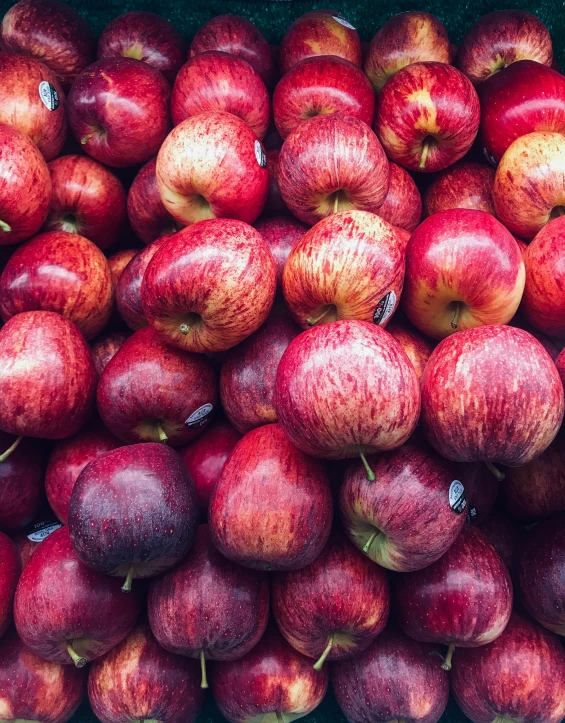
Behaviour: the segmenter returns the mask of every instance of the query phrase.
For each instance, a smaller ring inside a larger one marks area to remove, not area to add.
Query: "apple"
[[[62,523],[55,519],[51,511],[42,513],[39,521],[32,524],[25,531],[13,536],[13,540],[19,556],[22,570],[27,564],[41,542],[53,532],[62,527]]]
[[[62,88],[55,74],[44,64],[33,58],[7,53],[0,53],[0,122],[13,126],[31,138],[47,161],[53,160],[60,153],[67,137],[68,126],[65,109],[66,103]],[[22,4],[31,5],[27,0],[23,0]],[[38,5],[42,5],[45,0],[39,0]]]
[[[43,494],[43,470],[40,457],[31,442],[24,439],[11,454],[0,465],[0,529],[11,532],[23,528],[30,523],[35,516],[41,503]],[[10,435],[0,432],[0,450],[4,451],[12,447],[16,440]]]
[[[93,61],[95,41],[93,34],[87,22],[69,6],[56,0],[20,0],[8,10],[3,19],[0,31],[0,45],[6,51],[32,57],[43,62],[51,69],[63,86],[67,88],[85,67]]]
[[[487,324],[507,324],[517,311],[523,293],[526,274],[522,255],[512,235],[489,213],[477,210],[456,208],[436,213],[424,220],[412,235],[406,250],[406,273],[402,300],[405,313],[413,324],[423,333],[436,339],[442,339],[455,332],[470,329]]]
[[[2,152],[0,159],[0,176],[2,180],[2,196],[0,200],[0,246],[10,245],[28,238],[37,232],[47,217],[51,197],[52,185],[48,167],[34,143],[18,129],[0,122],[0,145]]]
[[[406,321],[401,322],[394,318],[386,327],[387,331],[400,345],[412,363],[417,375],[418,379],[422,378],[423,372],[434,347],[434,343],[425,337]]]
[[[200,711],[204,698],[198,683],[198,666],[191,661],[166,651],[158,644],[147,624],[139,624],[129,636],[101,659],[95,661],[91,667],[88,679],[88,698],[94,714],[102,723],[127,723],[132,720],[165,720],[169,723],[194,723]]]
[[[523,532],[515,518],[512,517],[501,510],[495,509],[494,511],[485,522],[480,523],[479,529],[484,534],[503,560],[510,573],[512,580],[516,581],[517,557],[518,550],[522,540]]]
[[[19,556],[16,547],[10,538],[0,531],[0,639],[12,623],[13,607],[13,600],[18,580],[21,573],[21,565]]]
[[[358,33],[348,20],[335,11],[327,9],[309,11],[297,19],[286,32],[281,42],[279,52],[279,59],[280,71],[283,76],[295,65],[306,58],[320,56],[335,56],[343,58],[358,66],[362,64],[361,44]]]
[[[248,723],[252,721],[277,721],[281,723],[289,723],[310,713],[321,703],[327,690],[329,674],[326,670],[314,670],[311,659],[294,650],[284,639],[273,625],[257,645],[242,658],[235,661],[219,662],[214,665],[212,688],[214,699],[222,715],[231,723]]]
[[[340,708],[350,723],[386,723],[392,720],[400,720],[412,723],[437,723],[445,710],[449,695],[449,683],[448,676],[437,663],[436,657],[440,654],[437,646],[418,642],[407,636],[390,622],[385,629],[365,651],[354,657],[336,662],[332,667],[331,676],[332,686]]]
[[[280,153],[280,146],[277,147],[266,150],[267,169],[269,174],[269,183],[267,199],[263,208],[263,216],[282,216],[290,213],[281,195],[278,180],[278,169]]]
[[[439,212],[457,208],[480,210],[495,216],[495,211],[493,199],[493,189],[495,173],[494,169],[486,165],[469,161],[461,161],[442,172],[435,178],[427,188],[423,199],[425,216],[429,216]]]
[[[220,379],[220,395],[223,408],[232,425],[243,434],[260,425],[276,422],[277,418],[274,400],[277,369],[283,353],[294,338],[301,332],[283,308],[275,308],[262,326],[253,334],[228,352],[222,364]]]
[[[170,129],[170,118],[169,109],[170,87],[160,72],[141,60],[120,57],[102,59],[92,64],[80,74],[74,82],[69,93],[67,108],[71,130],[88,155],[106,165],[119,168],[141,164],[155,156]]]
[[[325,55],[307,58],[292,66],[277,84],[273,97],[273,115],[275,124],[280,136],[284,139],[298,127],[303,121],[315,116],[339,112],[358,119],[370,126],[373,119],[375,102],[373,89],[362,70],[351,62],[337,56]]]
[[[311,456],[333,459],[341,459],[390,450],[402,445],[414,431],[420,412],[420,397],[419,382],[414,368],[398,343],[378,325],[356,320],[344,320],[316,327],[294,339],[283,355],[277,372],[275,402],[279,423],[293,444]]]
[[[320,670],[326,660],[333,661],[355,656],[368,647],[385,627],[390,609],[390,595],[387,577],[384,570],[367,559],[340,534],[336,534],[330,540],[323,551],[312,563],[300,570],[275,573],[272,581],[273,613],[280,631],[287,641],[299,652],[315,660],[314,669]]]
[[[506,629],[498,639],[489,645],[473,649],[457,650],[454,656],[451,677],[451,689],[457,702],[465,715],[475,723],[486,721],[522,721],[526,723],[559,723],[565,715],[565,653],[557,637],[522,615],[514,612]]]
[[[217,400],[217,378],[211,362],[203,355],[198,355],[166,345],[152,327],[147,327],[136,332],[128,338],[107,366],[101,376],[97,390],[97,404],[100,415],[104,423],[111,432],[128,444],[142,442],[165,442],[173,446],[185,444],[200,434],[209,422]]]
[[[506,151],[497,168],[493,188],[493,196],[496,213],[501,222],[514,234],[530,240],[550,221],[565,213],[565,181],[560,170],[565,162],[565,139],[560,133],[534,132],[520,137],[513,142]]]
[[[357,319],[385,326],[397,307],[403,287],[405,260],[404,243],[393,227],[376,215],[366,211],[352,210],[330,215],[320,221],[302,237],[289,253],[283,272],[282,287],[285,301],[295,321],[304,329],[342,319]]]
[[[21,312],[7,322],[0,331],[0,429],[11,434],[52,439],[61,439],[78,432],[90,415],[93,407],[96,385],[96,376],[90,350],[83,337],[74,324],[56,313],[47,311]]]
[[[385,200],[378,210],[379,216],[393,226],[402,228],[412,233],[420,223],[422,212],[422,199],[415,183],[409,173],[395,163],[389,163],[390,180],[389,187]]]
[[[258,329],[267,317],[274,301],[276,289],[276,268],[272,254],[259,232],[242,221],[227,219],[210,219],[182,230],[163,244],[147,266],[141,286],[141,297],[143,313],[165,342],[187,351],[202,352],[216,352],[230,349]]]
[[[112,278],[114,289],[116,288],[119,280],[123,272],[131,260],[139,253],[139,249],[125,249],[115,253],[107,258]]]
[[[218,51],[209,51],[195,56],[182,66],[174,82],[171,97],[171,112],[174,125],[178,125],[185,119],[205,112],[220,111],[232,113],[245,121],[261,140],[266,134],[270,120],[270,101],[269,94],[261,77],[248,62],[232,54]]]
[[[542,21],[534,15],[522,10],[512,9],[491,12],[483,16],[472,26],[463,39],[457,53],[457,65],[471,80],[475,84],[479,84],[514,62],[527,59],[536,61],[547,66],[551,66],[553,59],[552,43],[549,31]]]
[[[87,339],[95,337],[108,323],[112,309],[113,299],[113,280],[107,260],[99,248],[87,239],[76,234],[62,231],[53,231],[36,236],[14,252],[0,276],[0,313],[3,320],[7,321],[21,312],[39,310],[57,312],[74,323]]]
[[[240,567],[225,559],[213,546],[207,525],[200,525],[194,546],[178,567],[151,583],[148,601],[148,615],[152,631],[161,646],[172,652],[200,660],[202,688],[207,688],[206,660],[230,661],[240,659],[258,643],[265,631],[269,617],[269,582],[266,573]]]
[[[562,350],[559,355],[555,361],[555,364],[563,384],[565,387],[565,352]]]
[[[253,130],[240,118],[230,113],[219,111],[209,111],[186,119],[174,128],[162,145],[157,158],[156,169],[157,186],[164,207],[178,223],[184,226],[206,219],[222,217],[253,223],[259,215],[266,200],[268,188],[268,174],[264,150]]]
[[[564,342],[563,340],[551,339],[526,321],[524,317],[524,298],[523,296],[520,308],[514,318],[511,320],[510,325],[520,328],[526,331],[539,341],[551,357],[553,361],[556,361]],[[525,252],[529,245],[522,242],[516,237],[515,238],[521,250],[522,255],[525,260]]]
[[[23,644],[13,629],[0,642],[0,690],[2,690],[2,720],[40,720],[46,723],[67,723],[78,709],[83,699],[86,682],[86,671],[70,666],[47,661],[39,657]]]
[[[107,365],[123,344],[128,337],[128,334],[124,332],[109,332],[97,337],[90,345],[97,377],[99,378]]]
[[[279,424],[270,424],[251,431],[236,445],[226,462],[211,496],[209,512],[209,526],[213,543],[225,557],[244,566],[267,570],[299,569],[309,564],[320,554],[329,536],[332,520],[332,498],[326,471],[321,463],[306,456],[289,441]]]
[[[65,231],[86,237],[100,248],[105,249],[114,244],[122,232],[126,216],[126,193],[120,180],[111,172],[99,163],[85,156],[70,155],[60,157],[53,161],[49,165],[53,189],[49,213],[44,227],[44,231]]]
[[[458,69],[440,62],[430,61],[411,64],[398,71],[385,85],[378,95],[373,127],[390,160],[412,171],[434,172],[443,170],[463,157],[470,149],[478,132],[480,117],[480,105],[478,96],[470,81]]]
[[[179,455],[165,445],[152,443],[120,447],[92,460],[79,475],[72,492],[68,515],[71,540],[79,559],[94,570],[118,577],[126,577],[122,590],[129,593],[133,578],[151,577],[172,567],[182,559],[192,544],[196,533],[198,512],[194,485]]]
[[[272,252],[276,266],[277,288],[281,290],[283,269],[289,254],[292,249],[308,229],[306,225],[291,217],[279,216],[260,220],[253,225],[260,233]]]
[[[467,502],[467,507],[466,511],[467,521],[480,526],[489,518],[497,500],[499,492],[499,481],[484,464],[478,462],[460,465],[461,480],[464,486]]]
[[[59,520],[64,524],[68,524],[68,513],[71,494],[79,474],[89,462],[111,450],[121,447],[121,442],[102,425],[98,420],[86,426],[78,435],[58,442],[55,446],[49,460],[45,475],[45,491],[51,508]]]
[[[174,233],[181,228],[165,208],[159,195],[156,177],[156,158],[152,158],[140,169],[134,179],[127,196],[127,212],[130,223],[136,235],[140,238],[144,245],[148,245],[161,236]]]
[[[511,466],[526,464],[544,451],[555,437],[563,419],[563,388],[553,361],[539,342],[526,332],[512,327],[487,325],[459,332],[443,340],[431,355],[422,378],[422,422],[424,431],[430,442],[442,456],[455,461],[472,461],[497,462]]]
[[[273,54],[267,41],[251,21],[238,15],[229,14],[214,16],[200,27],[194,36],[189,49],[189,59],[208,51],[218,51],[228,53],[248,62],[260,76],[265,84],[270,88],[274,75]]]
[[[186,57],[186,45],[179,31],[169,22],[155,13],[143,11],[129,11],[115,18],[104,28],[98,41],[97,54],[98,59],[126,57],[143,61],[160,71],[171,84]]]

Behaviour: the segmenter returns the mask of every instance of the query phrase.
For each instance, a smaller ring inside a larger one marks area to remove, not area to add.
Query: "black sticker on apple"
[[[396,304],[397,297],[395,291],[388,291],[379,302],[376,307],[373,316],[374,323],[380,325],[384,324],[390,317],[394,311]]]
[[[449,504],[452,510],[453,510],[458,514],[462,513],[467,508],[467,503],[465,491],[463,484],[458,479],[451,482],[449,490]]]
[[[57,91],[51,83],[47,81],[41,81],[38,88],[39,96],[44,105],[51,111],[55,111],[59,106],[59,97]]]
[[[35,542],[41,542],[53,532],[63,526],[59,520],[50,519],[52,520],[45,520],[34,523],[28,527],[25,534],[30,541]]]
[[[185,421],[185,425],[191,429],[196,429],[200,428],[206,424],[213,410],[213,405],[209,403],[206,403],[193,412]]]
[[[467,512],[467,522],[472,524],[476,522],[478,514],[478,509],[474,506],[470,506]]]

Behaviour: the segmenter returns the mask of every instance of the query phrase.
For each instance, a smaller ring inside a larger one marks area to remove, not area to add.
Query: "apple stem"
[[[201,689],[207,689],[208,685],[206,669],[205,654],[203,649],[201,649],[200,652],[201,678]]]
[[[453,317],[451,322],[451,326],[455,331],[458,327],[459,315],[460,315],[461,307],[461,302],[455,302],[455,309]]]
[[[363,546],[362,551],[366,554],[368,554],[371,546],[378,534],[378,530],[375,530],[370,536],[365,545]]]
[[[77,668],[81,668],[85,666],[87,662],[87,659],[83,657],[76,653],[72,646],[72,641],[67,641],[66,646],[67,651],[72,660],[74,664]]]
[[[162,428],[161,424],[157,421],[156,428],[159,437],[159,441],[162,442],[167,442],[168,438],[167,434],[166,434]]]
[[[11,453],[15,451],[21,442],[24,437],[21,435],[16,438],[16,439],[12,445],[2,454],[0,456],[0,463],[5,461],[11,454]]]
[[[127,575],[124,584],[121,588],[123,592],[128,592],[128,594],[131,590],[134,570],[134,566],[130,565],[128,569]]]
[[[449,645],[447,653],[441,666],[442,669],[447,671],[451,670],[451,665],[453,653],[455,649],[455,645],[452,641]]]
[[[334,637],[333,632],[329,637],[328,643],[327,643],[326,647],[317,661],[313,666],[316,671],[320,671],[332,648],[334,643]]]
[[[1,230],[6,233],[10,233],[12,230],[11,226],[4,222],[0,220],[0,230]]]
[[[90,133],[80,139],[80,144],[82,145],[86,145],[86,144],[90,138],[94,135],[94,133]]]
[[[490,461],[486,461],[485,464],[487,468],[497,480],[497,481],[501,481],[505,479],[505,473],[501,471]]]
[[[309,327],[313,327],[314,326],[326,316],[329,311],[328,307],[318,316],[314,318],[310,317],[305,320]]]
[[[364,467],[366,472],[366,477],[368,481],[373,482],[375,479],[375,474],[371,469],[363,452],[360,445],[358,446],[359,454]]]
[[[420,170],[423,170],[425,167],[429,153],[430,147],[430,142],[428,141],[424,141],[422,148],[422,152],[420,161],[419,166]]]
[[[187,323],[182,323],[179,328],[180,328],[181,333],[186,336],[189,333],[190,329],[190,325],[186,324]]]
[[[339,192],[336,192],[334,203],[333,213],[335,214],[338,212],[339,208]]]
[[[279,723],[284,723],[284,720],[281,712],[280,711],[276,711],[276,715],[277,721]]]

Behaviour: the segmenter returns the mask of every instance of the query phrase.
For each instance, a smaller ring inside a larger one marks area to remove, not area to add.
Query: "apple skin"
[[[495,509],[485,522],[479,523],[479,529],[484,534],[503,560],[508,569],[515,586],[516,584],[517,560],[519,547],[523,536],[523,531],[518,522],[512,517],[501,510]]]
[[[276,266],[276,277],[278,290],[282,289],[282,276],[285,263],[291,250],[308,230],[308,226],[291,217],[279,216],[260,220],[253,225],[260,233],[272,252]]]
[[[267,199],[263,208],[263,215],[268,217],[271,216],[282,216],[290,213],[281,195],[278,180],[278,171],[280,152],[280,145],[279,147],[266,150],[267,168],[269,175],[269,183]]]
[[[116,242],[122,232],[126,216],[126,193],[120,180],[105,167],[88,157],[76,155],[68,155],[56,159],[49,164],[53,188],[50,209],[44,228],[45,231],[64,231],[84,236],[104,250]]]
[[[72,666],[73,662],[66,645],[71,644],[74,653],[82,658],[74,663],[79,667],[107,652],[127,636],[133,628],[140,610],[140,601],[138,595],[124,595],[120,589],[120,581],[93,571],[81,562],[72,547],[68,527],[64,526],[51,533],[37,548],[24,569],[17,586],[14,604],[14,620],[20,638],[33,652],[45,659]]]
[[[274,302],[276,287],[276,268],[272,254],[259,232],[242,221],[227,219],[210,219],[182,230],[163,244],[147,266],[141,285],[141,298],[144,315],[166,343],[187,351],[200,352],[218,352],[232,348],[259,328],[266,319]],[[190,279],[190,283],[179,283],[179,279]]]
[[[334,663],[331,670],[332,686],[340,708],[350,723],[387,723],[392,720],[401,720],[407,723],[437,723],[445,710],[449,695],[449,682],[447,674],[436,661],[440,652],[437,646],[415,641],[406,635],[393,624],[389,622],[386,628],[364,652],[352,658]]]
[[[144,245],[148,245],[161,236],[174,233],[181,228],[165,208],[159,195],[156,177],[156,158],[152,158],[140,169],[130,187],[127,198],[127,212],[130,223],[136,235],[140,238]]]
[[[99,421],[95,421],[86,427],[74,437],[60,441],[55,446],[48,463],[45,475],[45,491],[51,508],[59,520],[64,524],[68,524],[68,513],[71,494],[79,474],[89,462],[111,450],[122,446],[121,441],[107,430]]]
[[[178,450],[194,482],[196,490],[200,508],[206,517],[213,488],[218,480],[226,460],[236,444],[243,437],[236,429],[226,422],[221,421],[213,423],[199,436],[185,447]]]
[[[3,692],[2,699],[3,706],[2,710],[3,720],[35,720],[47,723],[67,723],[78,709],[84,697],[86,685],[86,671],[70,666],[47,661],[39,657],[23,644],[17,635],[15,630],[11,630],[0,642],[0,688]]]
[[[67,137],[68,128],[65,96],[61,86],[55,75],[46,65],[32,58],[0,52],[0,123],[6,123],[15,127],[29,137],[36,144],[46,161],[50,161],[60,153]],[[40,83],[45,83],[52,87],[44,86],[47,93],[47,105],[39,93]],[[45,0],[40,0],[37,5],[42,5]],[[30,185],[25,190],[29,193]]]
[[[21,562],[16,547],[10,538],[0,531],[0,638],[2,637],[12,622],[13,612],[13,601],[17,583],[21,573]]]
[[[125,249],[116,252],[107,258],[113,282],[114,289],[116,288],[120,277],[131,260],[139,253],[139,249]]]
[[[129,335],[124,332],[110,332],[104,334],[93,341],[90,345],[94,363],[96,374],[99,380],[102,373],[109,362],[121,347]]]
[[[451,45],[444,26],[436,17],[426,12],[417,11],[397,13],[380,28],[370,42],[364,62],[364,70],[377,94],[391,76],[408,65],[419,62],[434,61],[450,65],[452,58]]]
[[[54,312],[42,311],[21,312],[5,324],[0,331],[0,429],[12,434],[49,439],[61,439],[78,432],[92,412],[96,386],[96,376],[90,351],[82,335],[71,322]]]
[[[41,519],[28,527],[25,531],[15,535],[12,538],[17,550],[21,564],[21,569],[23,570],[41,542],[53,532],[63,526],[55,517],[49,509],[38,517],[48,519]]]
[[[461,161],[440,173],[427,188],[423,198],[425,217],[439,212],[457,208],[473,209],[486,212],[494,216],[495,212],[493,197],[493,189],[495,173],[494,169],[486,165],[467,161]]]
[[[94,570],[114,576],[140,578],[153,576],[172,567],[180,561],[192,544],[197,530],[198,508],[194,485],[179,455],[163,444],[148,443],[120,447],[93,460],[81,472],[72,491],[69,510],[69,528],[73,546],[79,558]],[[128,589],[128,579],[123,591]]]
[[[50,68],[64,87],[68,88],[81,71],[93,61],[95,42],[93,34],[87,22],[68,5],[54,0],[21,0],[9,9],[3,19],[0,31],[0,47],[9,52],[32,57],[42,62]]]
[[[479,526],[489,518],[497,500],[499,492],[499,481],[483,463],[479,462],[460,465],[461,480],[464,486],[467,502],[466,516],[468,521]]]
[[[223,362],[220,377],[220,394],[223,408],[232,425],[243,434],[258,426],[276,422],[277,418],[274,400],[277,369],[283,353],[294,338],[298,336],[300,330],[284,310],[275,308],[263,325],[253,334],[227,353]]]
[[[272,625],[259,643],[244,657],[235,661],[214,663],[211,685],[214,699],[222,715],[231,723],[266,723],[277,720],[281,723],[289,723],[310,713],[321,703],[327,690],[329,674],[327,668],[317,671],[313,669],[312,660],[292,648]]]
[[[274,78],[274,66],[272,50],[267,41],[257,28],[248,19],[232,14],[217,15],[202,25],[194,36],[189,49],[189,59],[208,51],[218,51],[228,53],[248,62],[260,76],[267,87],[270,87]]]
[[[552,43],[549,31],[543,23],[534,15],[524,11],[511,9],[497,11],[485,14],[471,27],[463,39],[457,53],[456,64],[476,86],[514,62],[529,59],[551,67],[553,59]]]
[[[283,272],[282,287],[285,301],[295,321],[303,329],[343,319],[356,319],[385,325],[398,306],[403,286],[405,261],[404,243],[394,228],[375,214],[366,211],[352,210],[335,213],[324,218],[305,234],[289,253]],[[388,305],[380,312],[384,300]]]
[[[411,171],[432,172],[443,170],[462,158],[470,149],[478,132],[480,117],[480,105],[478,96],[470,81],[457,69],[447,64],[432,61],[414,63],[398,71],[385,85],[378,95],[373,127],[390,160]]]
[[[28,440],[22,440],[19,446],[0,464],[0,530],[12,532],[25,527],[35,516],[41,503],[43,495],[43,470],[40,458],[32,443]],[[0,450],[6,450],[16,441],[13,436],[0,432]]]
[[[334,534],[322,552],[311,564],[300,570],[275,573],[272,580],[273,612],[280,631],[285,638],[296,650],[318,661],[317,668],[326,660],[333,661],[351,657],[358,654],[369,646],[385,627],[390,611],[390,594],[387,576],[384,570],[367,559],[341,534]]]
[[[202,220],[221,217],[253,223],[260,214],[267,196],[269,179],[263,147],[252,129],[240,118],[230,113],[219,111],[209,111],[186,119],[174,128],[162,145],[157,157],[156,170],[157,185],[162,202],[166,209],[180,225],[186,226]]]
[[[199,435],[209,421],[212,410],[217,405],[218,389],[216,374],[211,362],[203,355],[192,354],[166,345],[152,327],[145,327],[129,337],[106,367],[100,379],[97,390],[97,402],[100,415],[107,428],[120,439],[129,444],[143,442],[166,442],[172,446],[179,446],[185,444]],[[208,409],[206,416],[193,421],[195,412]]]
[[[326,471],[321,463],[308,457],[290,443],[281,427],[277,423],[252,430],[236,445],[226,462],[211,497],[209,512],[209,526],[213,543],[224,556],[244,566],[265,570],[282,570],[299,569],[311,563],[320,553],[329,537],[332,520],[333,503]]]
[[[295,65],[306,58],[320,56],[336,56],[345,59],[359,67],[362,63],[361,43],[357,32],[345,18],[335,11],[327,9],[309,11],[297,19],[286,32],[281,42],[279,50],[279,59],[280,71],[283,76]]]
[[[422,214],[422,199],[415,183],[410,174],[397,164],[389,163],[390,178],[389,187],[385,200],[378,210],[379,216],[393,226],[402,228],[412,233],[420,222]]]
[[[487,324],[507,324],[517,312],[524,289],[526,273],[522,255],[512,235],[491,215],[483,211],[457,208],[436,213],[424,220],[410,238],[406,251],[406,273],[402,300],[404,310],[409,319],[421,332],[438,340],[460,331]]]
[[[339,504],[343,528],[353,544],[374,562],[391,570],[406,572],[422,569],[437,561],[452,545],[464,526],[467,509],[463,502],[458,507],[452,506],[451,486],[454,480],[461,480],[461,471],[452,463],[444,460],[424,445],[410,442],[395,450],[367,459],[376,479],[368,482],[365,470],[360,461],[352,461],[346,469],[339,495]]]
[[[526,723],[559,723],[565,715],[565,653],[557,637],[526,617],[514,612],[506,629],[498,639],[489,645],[474,649],[456,650],[450,679],[452,692],[463,713],[475,723],[487,721],[522,721]]]
[[[133,720],[164,720],[168,723],[194,723],[200,711],[204,696],[199,685],[199,667],[191,661],[163,650],[157,642],[147,624],[139,624],[129,636],[101,659],[95,661],[91,667],[88,679],[88,698],[95,716],[103,723],[128,723]]]
[[[248,62],[229,53],[216,51],[209,51],[196,56],[183,65],[175,79],[171,96],[171,114],[175,127],[187,118],[206,112],[220,111],[232,113],[246,122],[260,140],[266,135],[270,121],[270,99],[266,86],[259,75]]]
[[[307,58],[294,65],[281,79],[276,86],[273,97],[273,115],[275,124],[280,136],[284,139],[298,127],[303,121],[315,116],[339,112],[358,119],[370,126],[373,120],[375,101],[373,90],[362,69],[347,60],[336,56],[327,55]]]
[[[355,320],[344,320],[316,327],[296,338],[283,354],[277,373],[275,403],[279,422],[291,441],[301,450],[312,456],[333,459],[356,457],[360,452],[373,453],[390,450],[403,444],[414,431],[420,412],[419,382],[414,368],[400,346],[385,330],[374,324]]]
[[[418,379],[421,380],[425,367],[434,347],[434,343],[425,337],[408,322],[401,322],[394,318],[387,326],[386,328],[390,335],[399,343],[411,362],[416,372]]]
[[[507,326],[484,326],[459,332],[443,340],[431,355],[422,378],[422,425],[427,438],[442,456],[455,461],[490,461],[512,466],[525,464],[541,454],[554,439],[562,422],[564,409],[563,388],[553,361],[539,342],[522,330]]]
[[[11,245],[30,237],[37,232],[47,217],[51,197],[52,185],[47,164],[33,142],[18,129],[0,122],[0,176],[2,180],[2,197],[0,203],[0,246]]]
[[[138,165],[147,161],[155,155],[169,132],[171,123],[169,110],[170,86],[160,72],[143,61],[130,58],[107,58],[95,62],[82,72],[74,82],[69,93],[67,106],[69,122],[72,131],[86,153],[105,165],[119,168]]]
[[[186,56],[186,45],[181,35],[171,23],[154,13],[142,11],[129,11],[115,18],[104,28],[98,41],[97,59],[120,57],[132,58],[143,61],[161,72],[171,85]]]

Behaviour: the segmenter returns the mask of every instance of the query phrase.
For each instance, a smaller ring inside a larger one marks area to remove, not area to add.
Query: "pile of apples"
[[[331,685],[348,723],[438,722],[451,694],[473,722],[559,723],[565,713],[565,542],[565,447],[564,443],[565,315],[565,78],[555,66],[549,31],[527,12],[506,10],[480,18],[455,49],[438,19],[422,11],[396,15],[364,47],[354,26],[336,11],[316,10],[298,18],[275,49],[249,20],[232,15],[217,16],[201,27],[188,48],[172,24],[148,12],[128,12],[109,23],[96,43],[86,21],[57,0],[19,0],[2,20],[0,63],[0,538],[0,719],[66,723],[86,696],[102,723],[194,723],[208,686],[220,711],[231,723],[287,723],[316,709]]]

